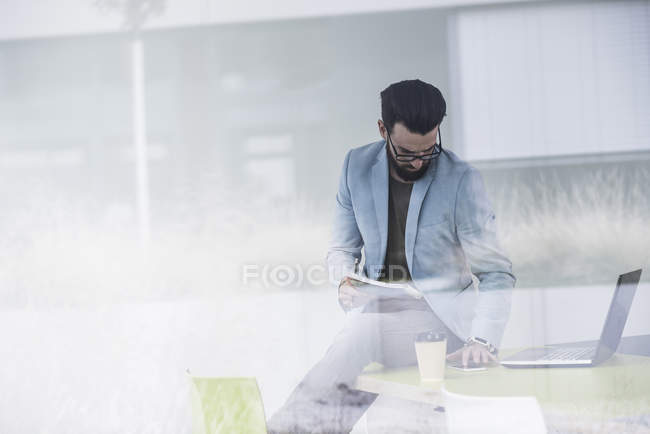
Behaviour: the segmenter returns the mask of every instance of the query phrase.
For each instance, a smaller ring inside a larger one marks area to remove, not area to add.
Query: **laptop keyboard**
[[[552,351],[538,360],[591,360],[593,357],[595,352],[595,348],[591,347],[586,347],[582,348],[560,348]]]

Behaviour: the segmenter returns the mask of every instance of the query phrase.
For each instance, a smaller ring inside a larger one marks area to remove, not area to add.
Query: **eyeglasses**
[[[398,153],[396,148],[391,138],[387,127],[386,129],[388,140],[393,150],[396,160],[402,162],[409,162],[413,161],[417,159],[425,160],[431,160],[438,157],[442,151],[440,127],[438,127],[438,142],[434,144],[432,152],[427,154],[420,155],[406,154],[402,154]]]

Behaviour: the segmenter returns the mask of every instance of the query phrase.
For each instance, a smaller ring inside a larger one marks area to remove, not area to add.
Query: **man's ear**
[[[381,136],[385,141],[387,138],[386,132],[386,128],[382,120],[380,119],[376,122],[378,122],[378,129]]]

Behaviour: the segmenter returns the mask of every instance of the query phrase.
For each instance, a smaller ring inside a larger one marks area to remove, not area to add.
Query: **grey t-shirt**
[[[400,182],[389,175],[388,227],[387,246],[382,274],[379,280],[384,281],[397,281],[412,280],[408,267],[405,249],[405,231],[409,205],[413,184]],[[425,300],[419,300],[409,296],[395,298],[386,298],[373,301],[366,306],[363,312],[394,312],[404,310],[430,310]]]
[[[406,258],[405,247],[405,232],[408,209],[413,183],[403,183],[390,176],[389,181],[388,227],[387,245],[386,254],[384,262],[383,274],[381,280],[388,281],[399,281],[411,279]]]

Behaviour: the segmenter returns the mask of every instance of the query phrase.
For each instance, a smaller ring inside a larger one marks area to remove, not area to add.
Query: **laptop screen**
[[[598,363],[610,357],[617,349],[631,306],[633,298],[639,282],[642,270],[639,269],[619,276],[617,285],[601,335],[594,362]]]

